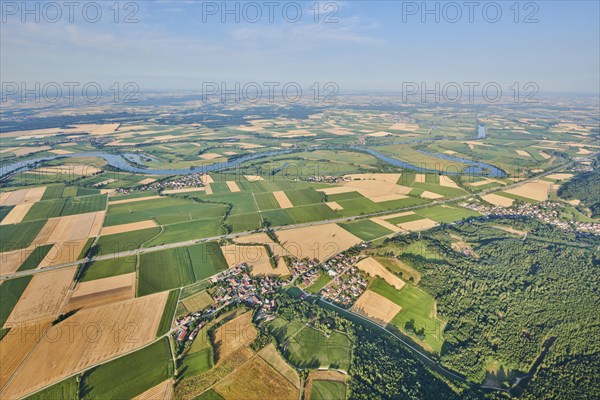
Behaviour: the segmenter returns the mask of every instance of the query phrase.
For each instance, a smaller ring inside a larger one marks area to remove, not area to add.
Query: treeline
[[[429,248],[438,250],[440,257],[434,260],[418,254],[400,258],[420,271],[423,276],[419,284],[435,297],[438,303],[438,313],[448,321],[444,334],[446,339],[441,355],[443,365],[467,376],[474,382],[482,382],[486,377],[486,369],[495,363],[502,365],[511,377],[533,374],[526,387],[525,398],[553,398],[562,399],[585,398],[600,398],[600,307],[598,301],[600,293],[600,256],[597,237],[580,235],[563,231],[535,220],[482,220],[442,227],[422,233],[421,238]],[[452,235],[457,235],[470,244],[478,258],[454,251],[451,247]],[[530,232],[525,239],[495,228],[499,223]],[[540,355],[547,339],[556,338],[534,372],[532,368]],[[419,239],[415,236],[396,239],[396,244],[402,248]]]
[[[569,181],[560,187],[557,193],[559,197],[568,200],[578,199],[591,210],[593,218],[600,216],[600,162],[596,162],[596,168],[592,171],[578,174]]]
[[[400,342],[388,334],[366,324],[349,320],[336,312],[308,301],[296,298],[284,293],[278,300],[279,304],[278,314],[289,320],[295,319],[316,324],[321,329],[342,331],[350,337],[353,343],[353,354],[349,374],[348,387],[349,399],[437,399],[479,398],[488,397],[481,393],[476,393],[466,389],[460,393],[464,388],[454,388],[432,372],[428,367],[419,360]],[[498,398],[496,393],[489,398]]]

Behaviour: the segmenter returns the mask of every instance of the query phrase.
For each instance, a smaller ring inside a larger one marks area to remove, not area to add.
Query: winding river
[[[305,149],[287,150],[279,150],[248,154],[226,162],[183,169],[154,169],[146,168],[141,165],[141,157],[135,157],[134,160],[140,160],[139,164],[134,165],[128,161],[124,155],[115,154],[104,152],[90,152],[42,157],[0,166],[0,178],[15,172],[29,169],[40,163],[62,158],[81,157],[101,157],[111,166],[120,170],[134,173],[158,175],[183,175],[201,172],[213,172],[231,169],[252,160],[299,152],[308,151]],[[495,177],[506,176],[503,171],[492,165],[442,154],[432,153],[421,151],[422,153],[432,157],[466,164],[468,168],[463,171],[457,169],[437,170],[424,168],[387,156],[369,148],[353,147],[355,146],[341,147],[324,146],[312,148],[309,150],[342,150],[364,152],[392,165],[421,172],[440,173],[444,175],[457,175],[461,174],[480,175]],[[132,159],[131,155],[127,158]]]

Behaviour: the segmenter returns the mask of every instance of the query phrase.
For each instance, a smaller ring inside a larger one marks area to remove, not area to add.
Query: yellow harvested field
[[[513,199],[502,196],[495,194],[489,194],[481,196],[482,199],[487,202],[494,205],[504,207],[509,207],[513,204],[515,200]]]
[[[272,193],[281,208],[291,208],[294,206],[293,205],[289,199],[283,191],[276,191]]]
[[[427,191],[425,191],[419,195],[422,198],[432,199],[436,199],[443,198],[444,196],[433,192]]]
[[[214,153],[205,153],[200,156],[200,158],[207,160],[210,160],[219,158],[223,157],[222,155]]]
[[[268,253],[264,245],[258,245],[254,246],[233,244],[231,245],[221,246],[221,250],[230,268],[244,262],[252,266],[251,274],[255,276],[260,275],[278,275],[282,276],[289,275],[290,273],[282,257],[278,258],[277,268],[273,268],[270,261]]]
[[[20,147],[14,150],[13,152],[17,158],[18,157],[25,156],[34,153],[44,151],[51,149],[51,147],[49,146],[38,146],[34,147]]]
[[[162,197],[158,195],[154,195],[152,196],[142,197],[126,199],[118,200],[114,200],[109,202],[109,205],[123,204],[127,203],[143,201],[152,200],[154,200]]]
[[[299,396],[299,390],[282,375],[262,358],[258,356],[254,356],[223,379],[213,386],[213,390],[226,399],[232,399],[263,400],[267,399],[288,400],[297,400]]]
[[[173,395],[173,380],[169,379],[155,386],[140,394],[133,398],[133,400],[170,400]]]
[[[61,149],[56,149],[52,150],[49,150],[49,152],[59,155],[71,154],[74,152],[70,151]]]
[[[0,390],[2,388],[21,364],[42,336],[53,320],[51,319],[40,321],[16,324],[10,327],[10,331],[4,336],[0,342]]]
[[[16,398],[23,397],[42,388],[55,383],[69,376],[115,357],[143,347],[154,340],[169,292],[163,292],[100,307],[80,310],[69,318],[50,328],[45,335],[48,340],[41,340],[21,366],[19,371],[0,393],[1,398]]]
[[[213,191],[211,185],[209,183],[205,183],[205,187],[203,188],[206,190],[204,190],[207,195],[209,195],[213,194]]]
[[[6,323],[9,324],[15,324],[30,321],[34,321],[53,318],[59,315],[76,271],[77,267],[71,267],[35,274],[31,280],[9,316]]]
[[[146,220],[144,221],[136,222],[118,225],[112,226],[103,227],[100,232],[100,236],[139,230],[156,227],[158,226],[154,220]]]
[[[570,173],[558,173],[554,174],[550,174],[545,177],[554,180],[563,180],[572,178],[574,175]]]
[[[413,124],[404,122],[400,122],[392,125],[389,129],[394,130],[398,130],[414,132],[418,130],[419,128],[418,124]]]
[[[310,257],[322,261],[359,243],[363,240],[353,235],[339,226],[332,223],[297,228],[280,230],[277,234],[285,250],[291,254],[299,258]]]
[[[25,249],[21,249],[5,252],[0,253],[0,275],[6,275],[14,273],[22,264],[29,256],[33,251],[35,247],[30,247]]]
[[[339,210],[343,210],[343,207],[336,202],[334,201],[329,201],[331,202],[326,202],[326,205],[330,208],[335,211]]]
[[[370,219],[372,221],[387,229],[388,229],[395,233],[402,231],[399,227],[389,222],[382,218],[375,217]]]
[[[238,243],[245,244],[258,243],[265,244],[269,243],[273,243],[273,242],[269,236],[265,233],[260,232],[262,233],[256,233],[235,238],[234,240]]]
[[[226,183],[231,193],[232,192],[240,192],[240,188],[239,187],[235,181],[226,181]]]
[[[456,154],[458,153],[455,151],[450,150],[446,150],[444,151],[443,152],[443,153],[451,155]]]
[[[39,233],[34,241],[35,244],[39,245],[51,243],[56,243],[69,242],[97,236],[100,232],[105,211],[96,212],[59,217],[49,219]]]
[[[431,228],[437,226],[437,222],[427,218],[418,220],[412,221],[399,224],[397,225],[402,229],[408,231],[417,231],[426,230]]]
[[[538,151],[539,155],[545,159],[549,159],[552,157],[546,153],[542,151]]]
[[[518,155],[527,157],[531,157],[531,156],[528,152],[523,150],[518,150],[518,149],[514,151],[518,154]]]
[[[257,354],[288,380],[293,385],[299,390],[301,386],[301,382],[298,373],[295,368],[294,368],[285,361],[277,351],[274,344],[271,343],[265,347],[257,353]]]
[[[588,155],[593,153],[593,152],[582,147],[578,150],[577,154],[584,155]]]
[[[415,177],[415,182],[418,183],[425,183],[425,174],[416,174]]]
[[[75,261],[77,261],[88,240],[87,238],[83,239],[75,240],[54,244],[53,246],[39,263],[38,270],[46,267],[59,265]]]
[[[125,274],[84,282],[79,283],[72,293],[66,308],[66,312],[82,308],[89,308],[108,304],[130,299],[135,298],[135,292],[136,272]]]
[[[15,224],[20,223],[25,216],[28,212],[34,203],[25,203],[14,206],[11,210],[4,218],[0,223],[0,225],[4,225]]]
[[[250,182],[254,182],[263,180],[265,179],[260,176],[254,175],[244,175],[245,179],[249,181]]]
[[[545,181],[539,180],[534,182],[529,182],[507,190],[504,192],[520,196],[538,201],[544,201],[548,199],[548,193],[553,183]]]
[[[246,312],[227,322],[214,331],[215,354],[215,359],[220,360],[235,352],[237,350],[253,341],[256,337],[258,332],[252,323],[252,312]]]
[[[494,225],[495,228],[506,231],[507,232],[516,234],[522,237],[526,235],[528,233],[527,231],[519,230],[516,229],[512,227],[504,225]]]
[[[251,275],[255,276],[262,275],[267,275],[288,276],[291,274],[284,259],[282,257],[278,257],[277,262],[277,267],[273,268],[271,264],[263,263],[253,266],[251,273]]]
[[[186,309],[190,312],[198,311],[202,310],[215,302],[207,291],[201,291],[193,295],[182,300],[182,302]]]
[[[391,174],[375,173],[373,174],[363,174],[347,175],[346,178],[352,179],[349,181],[344,181],[341,186],[317,190],[329,195],[352,192],[358,192],[363,196],[374,202],[381,202],[406,198],[412,188],[395,184],[400,178],[401,174]]]
[[[156,179],[152,178],[146,178],[138,182],[139,184],[146,185],[152,183],[156,181]]]
[[[375,132],[367,134],[366,136],[373,137],[380,137],[391,136],[395,136],[395,135],[389,132],[383,131],[377,131],[379,132]]]
[[[54,166],[42,167],[30,170],[28,173],[42,175],[64,175],[89,176],[97,174],[102,171],[98,167],[89,165],[81,164],[65,164],[67,165]]]
[[[40,201],[45,191],[46,187],[36,187],[38,188],[24,189],[8,192],[0,192],[0,206],[4,206],[17,205],[27,203],[34,203]]]
[[[202,191],[206,191],[206,187],[187,187],[189,188],[173,189],[164,190],[163,189],[162,194],[168,194],[185,193]]]
[[[117,131],[121,123],[114,123],[112,124],[96,124],[76,125],[76,127],[88,132],[92,135],[104,135],[111,134]]]
[[[353,132],[350,131],[346,129],[338,128],[334,128],[330,129],[326,129],[323,131],[336,135],[342,135],[340,136],[349,135],[353,135]]]
[[[344,176],[352,180],[372,180],[392,183],[396,184],[402,175],[398,173],[367,173],[363,174],[352,174]]]
[[[442,187],[447,187],[460,189],[460,186],[457,185],[456,182],[455,182],[447,176],[443,175],[442,175],[438,178],[440,178],[440,182],[439,182]]]
[[[358,268],[364,271],[371,276],[378,276],[383,279],[389,284],[399,290],[405,285],[405,282],[386,268],[372,257],[368,257],[358,262],[356,265]]]
[[[401,310],[401,307],[384,297],[370,290],[366,290],[353,305],[352,310],[371,319],[384,326],[388,324]]]
[[[484,178],[483,180],[475,182],[472,182],[466,183],[470,186],[476,187],[485,185],[496,182],[495,180],[487,178]]]

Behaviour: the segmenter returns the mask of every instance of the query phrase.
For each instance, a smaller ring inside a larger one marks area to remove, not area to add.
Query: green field
[[[74,400],[79,399],[79,381],[77,380],[78,376],[73,376],[51,386],[26,398],[26,400]]]
[[[324,194],[318,192],[311,188],[303,188],[299,189],[285,191],[286,196],[288,197],[294,206],[300,206],[318,203],[322,203]]]
[[[313,293],[313,294],[318,292],[328,283],[332,280],[332,277],[326,273],[322,273],[316,281],[305,289],[308,293]]]
[[[135,202],[110,205],[108,211],[106,219],[106,226],[108,226],[154,219],[158,224],[163,225],[171,224],[198,219],[205,219],[211,217],[220,217],[224,215],[227,206],[221,204],[201,203],[181,198],[171,197],[163,197],[165,198]]]
[[[370,220],[366,219],[363,219],[356,222],[349,223],[343,224],[339,224],[342,228],[356,236],[365,241],[369,241],[384,236],[394,233],[392,231]]]
[[[161,227],[155,227],[146,229],[121,233],[109,235],[101,236],[98,241],[97,244],[98,249],[97,254],[102,255],[134,250],[140,248],[143,244],[151,239],[161,232]]]
[[[18,271],[22,271],[31,269],[35,269],[48,253],[54,245],[52,244],[46,244],[48,245],[37,246],[34,250],[17,270]]]
[[[104,210],[106,208],[107,200],[107,195],[91,195],[93,196],[75,197],[71,197],[67,199],[62,210],[61,214],[62,216],[93,212]]]
[[[23,219],[22,221],[30,221],[49,218],[56,217],[60,216],[67,200],[66,198],[58,198],[53,200],[42,201],[34,203]]]
[[[424,217],[420,215],[416,214],[408,214],[410,215],[401,216],[385,220],[388,222],[395,225],[403,223],[408,222],[424,219]]]
[[[223,229],[221,226],[221,217],[214,217],[216,218],[204,219],[199,219],[163,226],[163,231],[155,238],[149,241],[146,245],[146,247],[150,247],[159,245],[204,238],[216,236],[223,234]]]
[[[81,384],[82,399],[129,399],[172,377],[174,371],[169,340],[164,337],[163,339],[135,352],[94,368],[84,373]]]
[[[197,244],[192,246],[169,249],[141,254],[138,281],[138,295],[142,296],[153,293],[189,285],[195,282],[209,277],[227,268],[227,264],[217,243],[212,242]]]
[[[118,258],[114,257],[106,260],[95,261],[87,267],[80,281],[84,282],[99,279],[135,272],[136,260],[136,256],[128,256],[130,257]]]
[[[300,368],[313,368],[324,367],[340,369],[347,371],[350,365],[352,346],[350,339],[344,334],[337,332],[332,332],[328,337],[322,332],[311,327],[306,326],[290,339],[284,354],[292,364]]]
[[[26,276],[6,281],[0,284],[0,304],[2,305],[0,308],[0,327],[3,326],[10,315],[14,307],[23,293],[33,276]]]
[[[196,397],[192,400],[225,400],[225,399],[212,389],[209,389]]]
[[[4,225],[0,226],[0,236],[2,239],[2,251],[9,251],[28,247],[33,241],[44,225],[46,221],[44,220],[37,220],[39,221],[26,222],[18,224]]]
[[[182,362],[180,369],[183,377],[189,377],[197,375],[202,373],[212,368],[214,364],[213,357],[213,353],[211,348],[208,348],[186,355]]]
[[[400,291],[390,285],[381,278],[377,277],[370,284],[369,289],[383,296],[402,307],[402,309],[393,319],[390,324],[394,326],[423,346],[428,350],[440,354],[444,340],[443,337],[444,323],[437,318],[435,311],[435,301],[433,297],[419,288],[411,285],[406,285]]]
[[[169,292],[168,298],[164,308],[160,323],[157,332],[157,338],[167,333],[171,328],[174,313],[178,302],[180,289],[176,289]]]
[[[310,400],[342,400],[346,398],[346,387],[344,383],[335,381],[316,380],[312,382],[312,387],[310,396]]]
[[[457,221],[466,218],[481,215],[475,211],[468,209],[460,207],[440,206],[433,206],[431,207],[423,208],[416,211],[415,212],[420,215],[431,219],[437,222],[445,223]]]

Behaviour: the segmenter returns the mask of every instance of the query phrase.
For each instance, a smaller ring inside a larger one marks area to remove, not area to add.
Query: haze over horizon
[[[471,11],[460,1],[454,9],[441,2],[430,2],[422,9],[421,2],[349,1],[319,3],[318,14],[313,2],[276,2],[271,11],[263,2],[256,2],[258,7],[248,9],[247,3],[226,2],[228,9],[221,9],[222,2],[194,2],[158,1],[154,2],[131,2],[135,6],[125,9],[123,2],[117,16],[109,3],[102,3],[102,17],[93,23],[93,10],[88,10],[85,19],[81,8],[74,9],[70,23],[67,9],[63,8],[59,19],[49,2],[39,2],[39,24],[35,20],[35,7],[32,15],[6,5],[17,2],[3,2],[0,42],[3,82],[57,82],[136,82],[141,90],[200,90],[203,82],[337,82],[341,91],[400,91],[404,82],[460,82],[497,82],[505,88],[514,83],[537,82],[540,92],[597,93],[600,82],[596,68],[600,61],[599,2],[575,1],[566,5],[555,2],[521,2],[517,13],[513,3],[500,2],[500,16],[490,2],[479,2]]]

